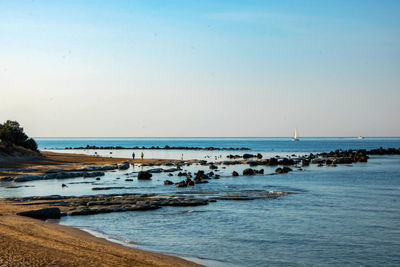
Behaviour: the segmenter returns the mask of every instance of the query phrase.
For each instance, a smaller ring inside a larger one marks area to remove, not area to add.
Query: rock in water
[[[152,174],[148,172],[144,171],[140,171],[138,174],[138,180],[150,180],[152,176]]]
[[[277,173],[287,173],[291,171],[292,171],[292,169],[288,167],[284,167],[282,168],[278,168],[274,171]]]
[[[45,209],[31,210],[17,213],[17,215],[30,217],[33,218],[45,220],[48,219],[59,219],[61,216],[61,212],[59,208],[43,208]]]
[[[243,171],[243,175],[254,175],[255,173],[253,169],[249,168],[244,170]]]
[[[120,170],[124,170],[129,169],[130,165],[129,162],[125,162],[123,163],[119,165],[118,166],[119,171]]]
[[[234,171],[232,172],[232,176],[239,176],[238,172]]]

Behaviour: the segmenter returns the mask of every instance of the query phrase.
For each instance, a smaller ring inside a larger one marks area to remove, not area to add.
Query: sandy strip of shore
[[[41,174],[52,168],[59,168],[67,170],[72,169],[77,169],[89,166],[98,165],[106,165],[125,162],[136,163],[152,163],[156,164],[181,162],[180,160],[162,159],[143,159],[116,158],[95,156],[79,154],[65,153],[58,153],[45,151],[41,151],[42,157],[32,158],[5,158],[0,161],[0,168],[12,168],[16,169],[27,168],[34,168],[40,170],[36,172],[23,173],[25,172],[0,171],[0,177],[11,176],[15,176],[25,174],[30,175]]]
[[[0,266],[200,266],[196,264],[176,257],[136,249],[127,247],[108,241],[104,239],[95,237],[83,231],[70,227],[48,223],[42,221],[10,214],[0,214]]]

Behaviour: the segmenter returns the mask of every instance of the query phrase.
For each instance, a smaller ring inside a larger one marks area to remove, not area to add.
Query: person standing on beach
[[[133,161],[135,158],[135,153],[133,151],[132,155]]]
[[[142,161],[144,157],[144,153],[142,152],[141,152],[141,157]]]

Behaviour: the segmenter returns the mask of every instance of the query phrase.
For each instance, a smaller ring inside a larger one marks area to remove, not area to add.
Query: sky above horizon
[[[219,136],[291,136],[296,126],[300,136],[400,136],[400,1],[262,1],[164,0],[150,1],[0,1],[0,123],[9,119],[19,121],[29,136],[46,137],[95,137]]]

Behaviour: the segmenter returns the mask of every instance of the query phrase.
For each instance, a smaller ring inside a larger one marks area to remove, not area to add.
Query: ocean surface
[[[155,193],[163,195],[178,194],[196,196],[210,196],[266,190],[292,192],[292,194],[275,199],[261,199],[246,201],[234,201],[220,200],[207,206],[189,207],[164,207],[154,211],[114,213],[85,216],[66,216],[58,223],[82,228],[139,248],[180,256],[211,266],[361,266],[400,266],[400,156],[371,156],[368,162],[334,167],[318,167],[314,165],[282,175],[269,175],[275,172],[273,167],[255,167],[265,171],[264,175],[231,178],[232,170],[240,172],[248,165],[219,167],[220,179],[186,188],[162,185],[165,178],[177,182],[183,179],[175,175],[171,177],[164,173],[154,174],[151,181],[138,181],[135,177],[137,171],[152,168],[135,165],[124,171],[109,172],[99,181],[89,178],[35,181],[17,184],[20,188],[9,188],[13,183],[0,184],[0,193],[2,197],[58,194],[69,195],[122,193]],[[251,151],[185,151],[143,150],[146,158],[204,159],[208,161],[225,160],[227,154],[260,153],[265,157],[277,155],[300,155],[318,152],[327,152],[338,149],[372,149],[382,147],[400,147],[400,138],[366,138],[362,140],[354,138],[303,138],[298,142],[293,142],[288,138],[37,138],[40,149],[64,152],[63,148],[91,145],[104,146],[144,146],[247,147]],[[98,154],[114,157],[131,157],[132,150],[93,151],[89,150],[66,150],[75,153]],[[92,191],[93,186],[127,186],[131,189],[99,191]],[[207,166],[192,165],[184,167],[185,171],[195,172],[201,169],[210,171]],[[68,184],[68,188],[61,188],[62,183]],[[128,177],[133,178],[132,182],[124,181]]]

